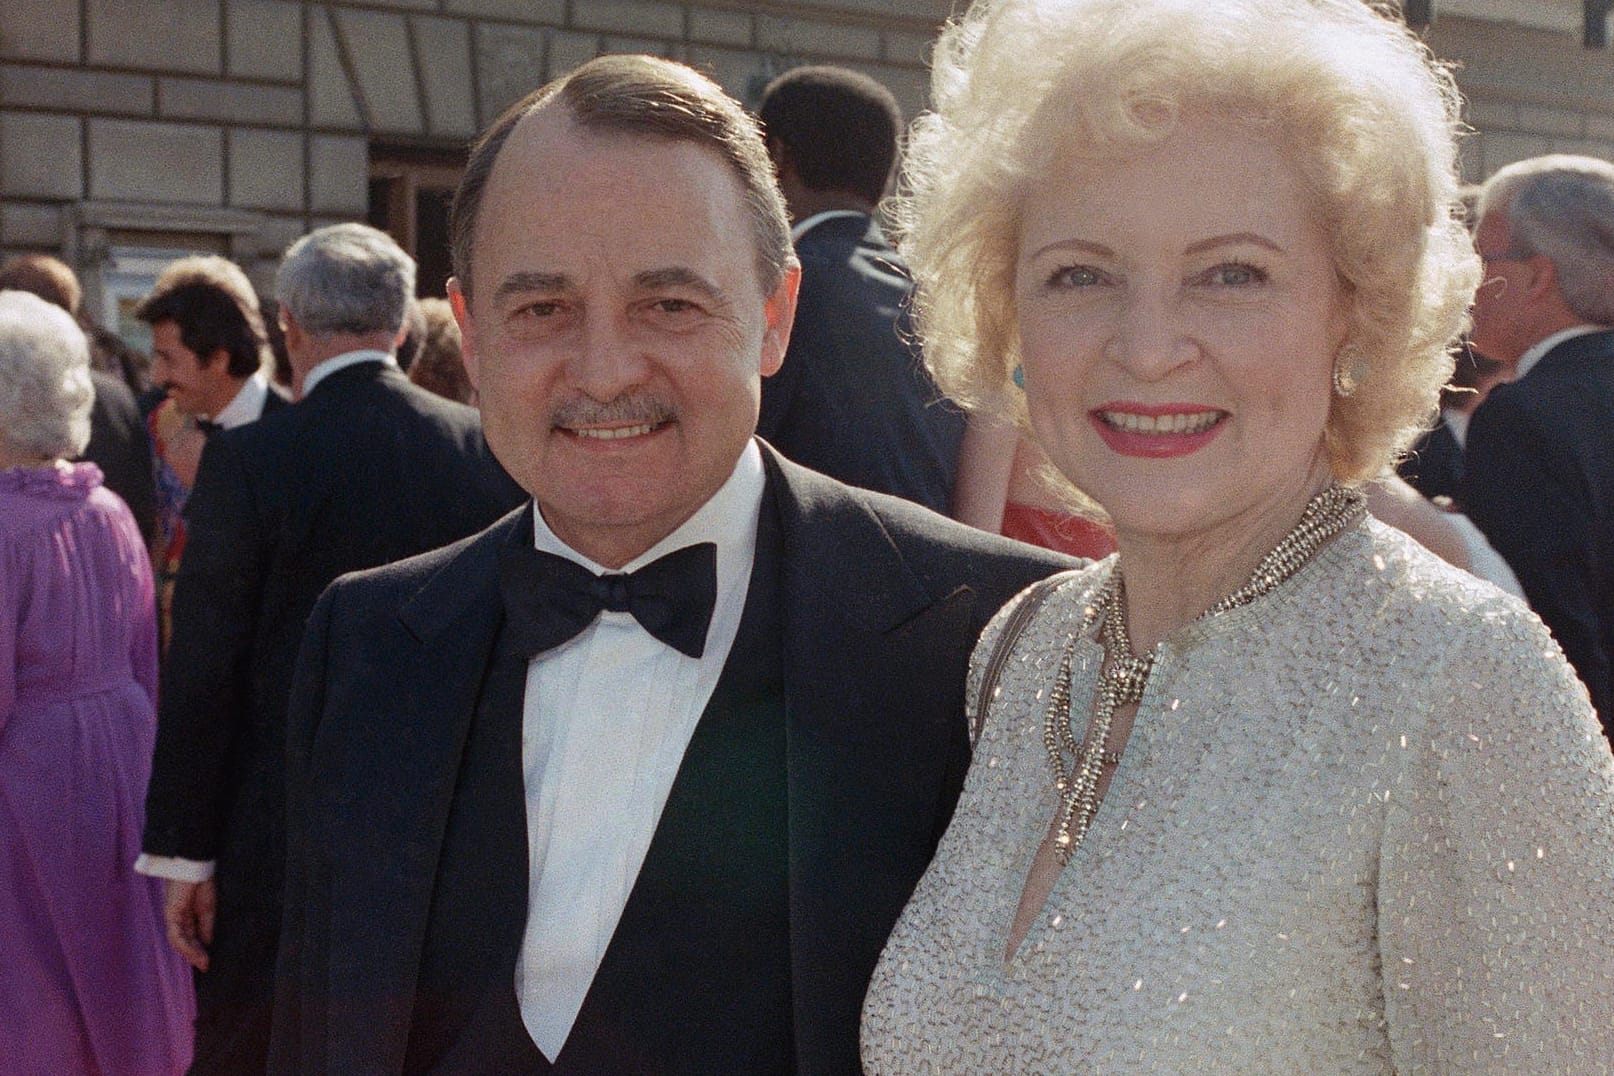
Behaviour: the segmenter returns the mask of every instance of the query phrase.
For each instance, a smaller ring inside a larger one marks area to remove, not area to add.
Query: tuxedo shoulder
[[[379,604],[392,607],[418,594],[441,575],[461,573],[469,577],[496,570],[497,552],[527,506],[522,506],[481,531],[444,546],[386,564],[341,575],[331,585],[332,591],[341,591],[343,603]]]
[[[828,485],[816,494],[832,504],[837,495],[876,517],[887,534],[911,560],[974,564],[982,567],[999,566],[1017,573],[1032,572],[1028,578],[1040,578],[1057,571],[1083,566],[1085,562],[1057,552],[1013,540],[960,523],[923,506],[895,496],[850,486],[814,473],[813,478]]]

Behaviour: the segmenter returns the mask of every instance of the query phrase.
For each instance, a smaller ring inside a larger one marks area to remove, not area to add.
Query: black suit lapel
[[[266,393],[259,418],[291,406],[291,401],[282,395],[278,389],[271,384]]]
[[[789,784],[792,963],[798,1071],[856,1071],[856,1057],[842,1055],[861,1006],[863,987],[893,923],[933,851],[942,820],[949,814],[961,774],[951,773],[949,759],[968,755],[962,718],[962,675],[973,640],[973,591],[963,586],[938,596],[914,572],[874,512],[836,485],[764,451],[769,481],[777,492],[784,543],[782,578]],[[936,669],[958,669],[953,681],[936,677]]]
[[[391,698],[370,701],[372,720],[350,723],[341,742],[317,744],[316,751],[340,752],[347,765],[315,765],[315,769],[347,774],[347,786],[325,792],[336,800],[320,812],[336,829],[351,827],[355,832],[331,834],[327,847],[365,850],[366,854],[332,866],[330,937],[335,940],[328,973],[334,1043],[352,1048],[353,1056],[331,1056],[331,1072],[395,1072],[401,1068],[442,842],[468,731],[502,617],[496,571],[497,550],[520,529],[522,510],[511,514],[446,565],[398,612],[409,652],[392,663],[399,672]],[[375,1038],[353,1032],[355,1027],[374,1028]]]

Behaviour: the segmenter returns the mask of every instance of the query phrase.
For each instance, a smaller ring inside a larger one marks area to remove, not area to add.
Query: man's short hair
[[[234,298],[252,325],[262,335],[264,331],[261,306],[257,291],[243,269],[233,261],[217,254],[201,254],[182,257],[168,263],[160,272],[153,286],[153,292],[162,292],[190,283],[204,283],[213,285]]]
[[[1481,217],[1500,211],[1508,221],[1509,255],[1519,257],[1546,255],[1554,264],[1560,293],[1568,309],[1581,321],[1599,325],[1614,325],[1614,164],[1597,158],[1571,155],[1549,155],[1516,162],[1501,169],[1486,182],[1480,200]]]
[[[169,279],[179,281],[157,289],[139,303],[135,311],[136,318],[152,326],[169,321],[176,325],[181,342],[205,365],[216,351],[223,349],[227,355],[226,370],[232,378],[245,379],[262,368],[267,344],[260,317],[244,308],[235,290],[188,275],[180,275]]]
[[[767,138],[778,138],[788,151],[802,183],[811,191],[850,192],[872,203],[880,201],[898,154],[902,115],[896,99],[887,88],[866,74],[834,66],[807,66],[795,68],[776,78],[765,90],[759,113]]]
[[[82,300],[82,289],[75,273],[67,264],[54,257],[38,254],[26,254],[9,259],[0,270],[0,290],[13,290],[29,292],[61,308],[76,318],[79,314]]]
[[[388,234],[370,226],[351,222],[319,228],[289,246],[276,277],[276,292],[279,303],[305,332],[316,338],[341,334],[364,335],[380,332],[398,334],[415,293],[416,263]]]
[[[689,67],[656,57],[637,55],[611,55],[595,59],[513,104],[475,143],[453,203],[450,224],[452,268],[464,293],[471,293],[471,263],[481,199],[503,144],[524,117],[553,102],[565,108],[572,121],[582,129],[687,142],[712,149],[727,163],[741,184],[757,250],[759,272],[765,292],[771,292],[794,260],[785,205],[756,120],[714,82]]]

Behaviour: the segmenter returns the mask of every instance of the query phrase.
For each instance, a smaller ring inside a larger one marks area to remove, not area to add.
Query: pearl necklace
[[[1155,660],[1153,653],[1140,658],[1133,652],[1124,617],[1124,583],[1118,560],[1108,583],[1088,612],[1080,632],[1071,636],[1065,648],[1045,716],[1043,740],[1061,802],[1054,844],[1064,864],[1087,834],[1099,805],[1098,785],[1104,766],[1118,765],[1121,752],[1105,749],[1117,709],[1141,701]],[[1365,515],[1365,499],[1359,491],[1332,483],[1309,502],[1297,524],[1258,564],[1247,582],[1199,615],[1202,620],[1256,601],[1296,573],[1326,542]],[[1109,665],[1101,671],[1086,740],[1077,743],[1070,722],[1071,663],[1077,638],[1089,628],[1095,616],[1102,616],[1101,640]]]

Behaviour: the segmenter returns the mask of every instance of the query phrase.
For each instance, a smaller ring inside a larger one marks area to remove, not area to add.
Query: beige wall
[[[368,0],[353,3],[306,0],[0,0],[0,253],[39,249],[63,254],[80,269],[93,296],[110,248],[139,241],[205,243],[240,260],[263,283],[279,251],[309,227],[366,213],[371,145],[459,148],[507,103],[556,74],[604,51],[651,51],[700,65],[750,104],[771,75],[803,61],[836,62],[864,69],[889,84],[911,114],[925,99],[927,52],[949,0],[701,0]],[[1480,0],[1451,0],[1428,34],[1437,53],[1458,63],[1475,135],[1465,147],[1465,169],[1474,180],[1522,156],[1564,149],[1614,157],[1614,55],[1583,51],[1577,33],[1446,13],[1455,8],[1486,10]]]

